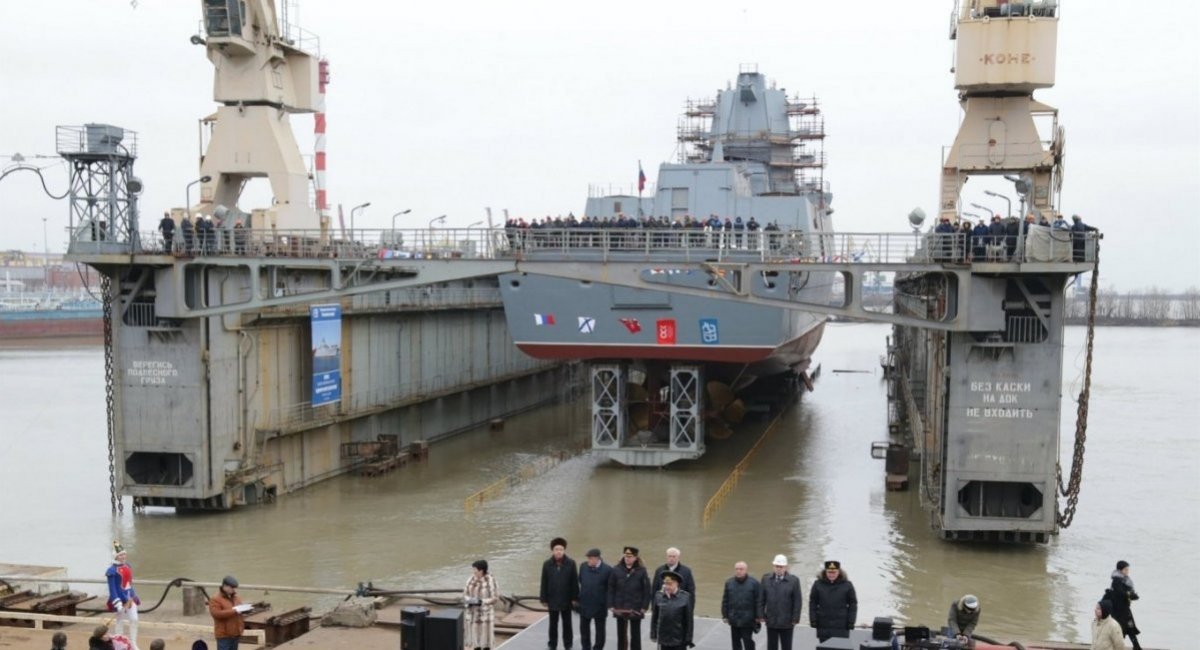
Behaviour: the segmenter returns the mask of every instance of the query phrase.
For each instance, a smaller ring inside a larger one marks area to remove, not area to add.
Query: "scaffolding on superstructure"
[[[786,98],[788,130],[784,132],[762,130],[737,136],[729,134],[718,136],[714,133],[713,121],[718,111],[718,98],[687,99],[677,127],[678,162],[682,164],[699,164],[711,162],[719,137],[726,160],[739,160],[736,154],[730,154],[729,149],[762,143],[769,145],[770,157],[759,161],[774,169],[789,169],[790,182],[773,179],[773,194],[825,193],[824,169],[827,163],[824,141],[826,137],[824,119],[816,95],[806,98],[796,95]]]

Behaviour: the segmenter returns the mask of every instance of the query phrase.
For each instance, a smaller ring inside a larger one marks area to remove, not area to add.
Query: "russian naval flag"
[[[553,314],[536,314],[535,312],[534,316],[535,324],[539,326],[544,325],[555,325],[555,320]]]

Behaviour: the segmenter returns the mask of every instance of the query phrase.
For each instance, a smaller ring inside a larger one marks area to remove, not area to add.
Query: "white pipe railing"
[[[1029,262],[1052,263],[1094,262],[1098,232],[1079,233],[1034,226],[1032,232],[1014,236],[971,235],[967,233],[816,233],[805,231],[687,228],[574,228],[419,229],[411,230],[365,229],[341,231],[219,228],[185,238],[177,228],[168,252],[161,232],[145,232],[140,235],[140,253],[188,256],[319,258],[362,260],[443,260],[517,258],[536,260],[573,259],[677,261],[759,261],[792,263],[905,264],[988,262]],[[87,241],[72,241],[72,253],[88,253]]]

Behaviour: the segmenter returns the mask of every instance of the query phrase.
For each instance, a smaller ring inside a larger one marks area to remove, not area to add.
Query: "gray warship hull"
[[[820,341],[826,319],[823,315],[756,305],[732,305],[727,301],[541,276],[506,274],[499,279],[509,330],[519,350],[538,359],[621,360],[664,361],[706,364],[709,378],[731,380],[731,376],[762,377],[805,372]],[[707,275],[671,268],[669,258],[649,262],[646,273],[665,274],[679,271],[673,282],[698,287],[707,283]],[[827,295],[832,278],[815,275],[808,281],[821,287],[800,289],[811,294]],[[770,280],[759,277],[756,281],[764,284]]]
[[[680,160],[660,165],[654,189],[644,199],[645,177],[640,171],[638,193],[590,194],[582,221],[560,219],[509,226],[507,242],[513,253],[526,259],[567,259],[577,264],[629,261],[645,262],[645,274],[668,276],[672,284],[710,289],[711,276],[683,262],[723,263],[760,260],[764,255],[793,250],[798,258],[817,259],[827,255],[821,236],[832,232],[830,196],[822,175],[824,154],[809,149],[823,140],[823,125],[815,100],[800,100],[769,84],[757,70],[743,69],[734,83],[711,99],[688,103],[679,130]],[[704,297],[510,273],[499,281],[509,328],[518,348],[532,357],[548,359],[661,361],[704,364],[709,380],[805,373],[821,338],[825,316],[766,306],[737,305]],[[756,290],[820,302],[829,300],[834,274],[813,274],[785,278],[765,275],[755,278]]]

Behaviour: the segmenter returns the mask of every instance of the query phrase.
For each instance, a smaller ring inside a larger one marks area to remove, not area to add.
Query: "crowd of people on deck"
[[[715,214],[701,220],[688,214],[680,218],[661,216],[630,217],[622,213],[607,217],[586,216],[581,219],[572,214],[527,221],[522,218],[506,220],[505,233],[509,247],[514,250],[553,247],[599,247],[640,249],[649,246],[655,248],[726,248],[756,250],[780,250],[784,241],[784,233],[776,221],[762,225],[753,215],[744,220],[741,216],[722,218]]]
[[[515,251],[550,248],[603,248],[615,250],[674,249],[727,249],[757,251],[776,251],[801,247],[805,233],[801,231],[783,231],[775,221],[763,225],[752,216],[748,218],[711,215],[707,218],[653,216],[636,218],[620,214],[607,217],[569,215],[528,220],[520,218],[506,220],[504,231],[508,248]],[[1004,262],[1022,258],[1033,226],[1047,228],[1053,241],[1070,247],[1072,262],[1086,261],[1088,239],[1098,229],[1085,223],[1079,215],[1074,215],[1070,223],[1060,214],[1053,220],[1028,214],[1023,221],[1014,217],[1005,219],[996,213],[989,224],[982,219],[973,224],[965,218],[954,224],[949,217],[942,217],[931,234],[931,255],[934,261],[979,262]],[[164,213],[159,225],[165,253],[190,255],[247,254],[249,233],[240,218],[223,220],[206,215],[197,215],[194,222],[187,214],[177,223],[169,213]]]
[[[177,226],[169,212],[165,212],[159,223],[158,229],[162,237],[164,252],[197,255],[233,254],[244,255],[247,250],[248,233],[241,219],[221,219],[202,214],[197,215],[194,223],[189,214],[183,215],[177,227],[182,239],[177,243],[175,237]]]
[[[604,218],[569,215],[539,219],[508,219],[504,230],[509,248],[513,250],[564,246],[579,247],[644,248],[648,245],[655,248],[717,248],[759,250],[780,250],[785,242],[784,232],[777,222],[762,224],[754,217],[720,217],[714,214],[703,220],[687,215],[681,218],[657,217],[631,217],[621,214]],[[169,213],[165,213],[157,226],[162,242],[161,252],[186,255],[243,255],[248,251],[249,233],[241,218],[223,219],[204,214],[182,216],[178,221]]]
[[[1053,240],[1070,245],[1072,262],[1086,261],[1088,234],[1099,230],[1083,222],[1081,215],[1073,215],[1070,224],[1059,214],[1052,223],[1044,214],[1039,220],[1032,214],[1027,215],[1023,222],[1015,217],[1004,219],[998,214],[994,214],[990,223],[980,218],[974,225],[965,218],[954,224],[949,217],[943,216],[934,229],[934,259],[942,261],[989,261],[1002,262],[1017,259],[1021,256],[1033,225],[1049,229]]]

